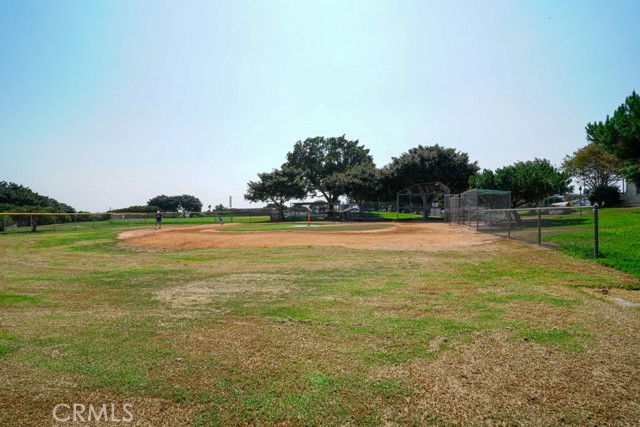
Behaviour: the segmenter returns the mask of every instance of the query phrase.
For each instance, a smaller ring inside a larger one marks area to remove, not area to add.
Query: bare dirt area
[[[451,226],[440,223],[394,223],[388,229],[359,231],[340,231],[338,226],[335,231],[257,231],[253,232],[241,231],[220,231],[217,226],[209,225],[158,230],[152,229],[133,230],[120,233],[118,237],[124,245],[141,248],[175,250],[218,248],[245,248],[314,246],[359,249],[412,250],[432,251],[445,250],[462,251],[490,243],[500,238],[492,235],[477,233],[465,227]],[[225,226],[242,227],[242,224],[230,224]]]

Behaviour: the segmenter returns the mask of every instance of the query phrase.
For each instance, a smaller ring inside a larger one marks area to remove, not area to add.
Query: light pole
[[[582,206],[582,186],[579,186],[580,196],[580,198],[579,205]]]

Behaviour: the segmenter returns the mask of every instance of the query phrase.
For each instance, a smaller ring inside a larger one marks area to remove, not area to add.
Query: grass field
[[[456,252],[384,251],[320,247],[149,251],[118,246],[115,229],[0,235],[0,379],[0,425],[50,426],[55,404],[130,404],[136,425],[173,426],[300,426],[549,425],[632,425],[640,418],[639,309],[613,304],[611,296],[637,301],[636,292],[624,290],[638,285],[638,280],[590,261],[511,241]]]
[[[138,218],[84,221],[80,220],[75,222],[72,216],[67,215],[67,222],[62,222],[58,219],[56,224],[48,224],[38,225],[37,230],[45,232],[56,231],[73,230],[100,229],[111,228],[116,229],[125,227],[155,226],[155,219],[152,214],[147,218],[142,217]],[[162,221],[162,225],[189,225],[218,224],[219,220],[217,216],[190,217],[186,218],[182,217],[164,217]],[[223,216],[223,223],[264,223],[271,219],[267,216]],[[23,226],[14,228],[7,228],[6,233],[20,233],[31,232],[31,226]],[[0,214],[0,224],[5,218]]]
[[[640,279],[640,209],[627,209],[610,208],[599,210],[599,257],[597,261],[603,265],[626,272]],[[590,211],[586,211],[584,215],[573,214],[559,215],[547,215],[542,217],[542,240],[545,245],[553,246],[566,253],[582,258],[588,259],[594,256],[594,233],[593,216]],[[525,222],[529,224],[523,229],[512,233],[512,237],[532,241],[537,241],[537,217],[529,217]]]
[[[600,209],[599,214],[599,263],[629,273],[640,279],[640,209]],[[573,226],[581,230],[575,233],[561,233],[550,236],[549,240],[558,244],[560,250],[577,256],[590,257],[593,253],[593,234],[591,218],[586,218],[587,228],[580,224]]]

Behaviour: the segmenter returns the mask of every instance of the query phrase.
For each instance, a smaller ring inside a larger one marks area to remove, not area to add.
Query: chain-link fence
[[[547,208],[498,209],[478,210],[465,224],[479,231],[490,233],[513,239],[556,248],[560,247],[587,255],[598,256],[598,222],[597,207],[549,207]]]
[[[450,196],[450,191],[448,187],[440,182],[425,183],[415,184],[402,190],[397,193],[397,205],[396,209],[398,220],[401,213],[419,216],[425,221],[432,217],[440,217],[444,214],[445,200]]]
[[[155,226],[156,213],[111,212],[109,213],[0,213],[0,233],[12,233],[46,231],[61,231],[65,230],[133,227]],[[265,222],[270,220],[270,210],[255,210],[245,209],[219,212],[199,212],[195,213],[183,212],[162,212],[162,225],[183,225],[214,224],[219,223],[221,218],[223,222]]]
[[[509,209],[511,206],[511,193],[507,191],[479,189],[473,189],[463,193],[451,195],[445,198],[445,212],[446,210],[445,220],[450,223],[455,223],[465,225],[470,225],[476,222],[479,212],[483,210],[494,209]]]

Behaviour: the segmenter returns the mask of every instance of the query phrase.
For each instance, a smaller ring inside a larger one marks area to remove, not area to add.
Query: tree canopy
[[[625,162],[621,172],[624,177],[640,186],[640,96],[634,91],[614,113],[612,117],[607,116],[604,122],[588,123],[586,127],[587,139],[600,145],[608,152]]]
[[[347,140],[344,135],[339,137],[316,137],[296,142],[292,151],[287,154],[287,161],[283,168],[297,175],[300,179],[306,192],[314,195],[319,193],[329,202],[336,202],[340,196],[344,194],[345,175],[352,169],[359,165],[366,164],[373,164],[373,159],[369,154],[369,150],[360,145],[358,140]]]
[[[16,211],[29,212],[55,212],[74,213],[75,209],[67,204],[59,202],[52,198],[38,194],[29,188],[12,182],[0,181],[0,212]]]
[[[471,163],[468,154],[457,151],[453,148],[447,148],[437,145],[431,146],[418,146],[396,158],[392,158],[392,162],[383,168],[383,179],[388,190],[394,197],[397,192],[414,184],[439,181],[448,187],[452,193],[461,192],[468,188],[469,178],[478,172],[479,168],[476,162]]]
[[[602,145],[591,143],[586,146],[576,151],[570,156],[566,156],[561,167],[569,174],[584,183],[585,188],[593,189],[597,187],[604,187],[611,186],[621,178],[621,169],[625,163],[603,149]]]
[[[269,202],[273,203],[282,211],[286,202],[292,199],[300,199],[305,197],[307,193],[302,179],[294,172],[290,170],[276,169],[271,172],[259,173],[258,175],[259,181],[250,181],[247,185],[247,192],[244,197],[247,200],[254,202]]]
[[[148,206],[157,206],[163,211],[174,211],[197,212],[201,212],[203,206],[201,201],[194,196],[185,194],[183,195],[171,196],[161,195],[151,198],[147,203]]]
[[[364,203],[375,199],[379,196],[382,187],[381,176],[381,172],[377,169],[373,163],[362,163],[352,168],[343,175],[344,181],[342,185],[343,189],[345,195],[352,200],[362,209]]]
[[[479,188],[502,190],[511,192],[512,208],[534,204],[549,196],[556,194],[563,194],[569,190],[570,177],[568,173],[556,169],[547,159],[536,159],[532,161],[520,162],[498,169],[494,172],[486,169],[469,179],[469,183],[472,187]]]
[[[107,212],[117,212],[138,213],[153,213],[159,210],[163,210],[159,206],[149,205],[133,205],[128,207],[122,208],[112,209]]]

